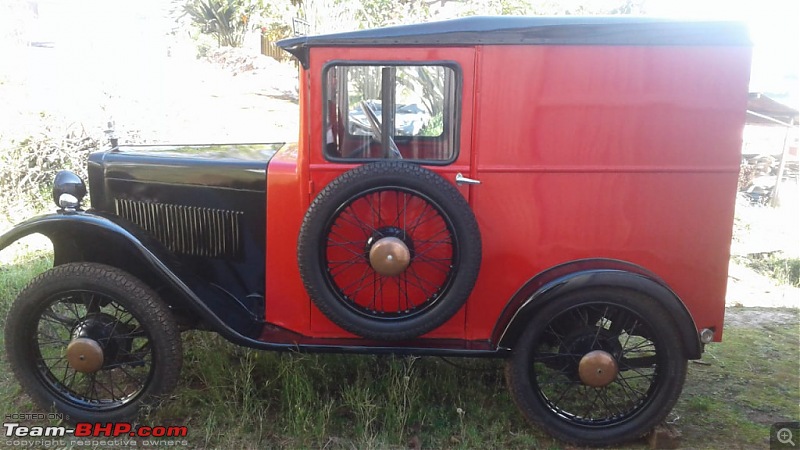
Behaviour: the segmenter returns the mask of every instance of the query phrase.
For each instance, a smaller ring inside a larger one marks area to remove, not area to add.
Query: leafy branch
[[[188,16],[194,25],[198,27],[202,33],[215,36],[219,46],[242,47],[246,33],[254,28],[252,18],[258,9],[258,5],[240,0],[191,0],[183,7],[183,16]]]

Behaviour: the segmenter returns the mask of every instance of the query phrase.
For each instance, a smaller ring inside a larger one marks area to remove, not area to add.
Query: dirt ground
[[[27,118],[44,112],[70,118],[83,123],[85,127],[104,127],[112,119],[122,143],[243,143],[296,141],[298,125],[297,88],[297,70],[292,63],[279,63],[268,57],[239,50],[210,55],[215,62],[196,58],[193,49],[173,49],[170,54],[131,55],[127,60],[116,64],[81,56],[73,49],[56,46],[52,48],[31,47],[8,50],[5,56],[19,62],[13,66],[0,64],[0,92],[6,104],[0,113],[0,123],[24,124]],[[30,131],[23,126],[0,129],[0,134],[24,133]]]
[[[726,310],[725,327],[757,327],[789,325],[796,324],[800,315],[797,309],[780,308],[752,307],[748,308],[742,307],[728,307]]]
[[[780,207],[774,208],[750,205],[741,199],[737,202],[733,241],[731,247],[732,260],[729,267],[728,284],[726,304],[730,307],[757,307],[796,308],[800,307],[800,288],[778,283],[771,278],[761,274],[735,261],[755,255],[776,254],[791,258],[800,258],[800,201],[797,180],[785,184],[785,194],[782,199]]]

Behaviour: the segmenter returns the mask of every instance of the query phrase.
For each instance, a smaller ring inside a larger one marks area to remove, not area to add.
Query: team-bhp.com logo
[[[183,426],[139,426],[135,428],[128,422],[120,422],[118,423],[77,423],[74,429],[61,426],[23,426],[17,423],[4,423],[5,437],[63,437],[69,435],[77,437],[120,437],[124,436],[135,437],[186,437],[188,432],[187,427]]]

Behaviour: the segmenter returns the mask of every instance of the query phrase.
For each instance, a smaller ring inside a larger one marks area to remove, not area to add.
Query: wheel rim
[[[320,259],[327,286],[341,304],[360,315],[372,319],[389,321],[409,318],[423,313],[438,303],[451,287],[458,265],[459,247],[452,222],[437,204],[428,196],[416,190],[404,187],[391,186],[371,189],[352,196],[337,209],[326,225],[320,252]],[[396,261],[377,263],[376,254],[398,257]],[[381,246],[389,247],[393,251],[387,251]]]
[[[150,382],[154,372],[154,352],[150,337],[141,320],[109,296],[90,290],[76,290],[60,293],[50,298],[39,315],[31,339],[36,375],[45,387],[55,396],[69,403],[85,409],[104,410],[119,408],[132,402],[139,397]],[[85,352],[90,363],[83,365],[75,356],[81,356],[81,351]],[[102,349],[102,355],[97,363],[96,348]]]
[[[665,364],[657,337],[648,321],[630,309],[605,303],[595,303],[575,306],[560,313],[552,319],[542,331],[532,354],[531,384],[550,412],[575,425],[598,428],[618,425],[635,417],[649,405],[664,382],[658,368]]]

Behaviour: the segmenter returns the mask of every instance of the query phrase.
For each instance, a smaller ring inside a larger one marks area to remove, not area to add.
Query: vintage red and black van
[[[193,328],[212,330],[236,344],[265,350],[505,357],[509,390],[524,416],[561,440],[583,444],[614,444],[641,436],[664,419],[682,391],[688,360],[701,358],[704,345],[722,338],[726,279],[751,56],[749,39],[743,25],[725,22],[690,22],[628,17],[603,18],[476,17],[440,22],[289,39],[279,43],[300,62],[300,130],[297,144],[202,146],[118,146],[92,155],[88,161],[90,208],[82,206],[87,186],[75,174],[60,172],[53,190],[59,211],[24,222],[0,238],[0,249],[30,233],[42,233],[54,243],[54,268],[35,279],[13,303],[5,331],[7,356],[22,386],[44,408],[54,407],[77,421],[123,421],[176,387],[181,358],[180,331]]]

